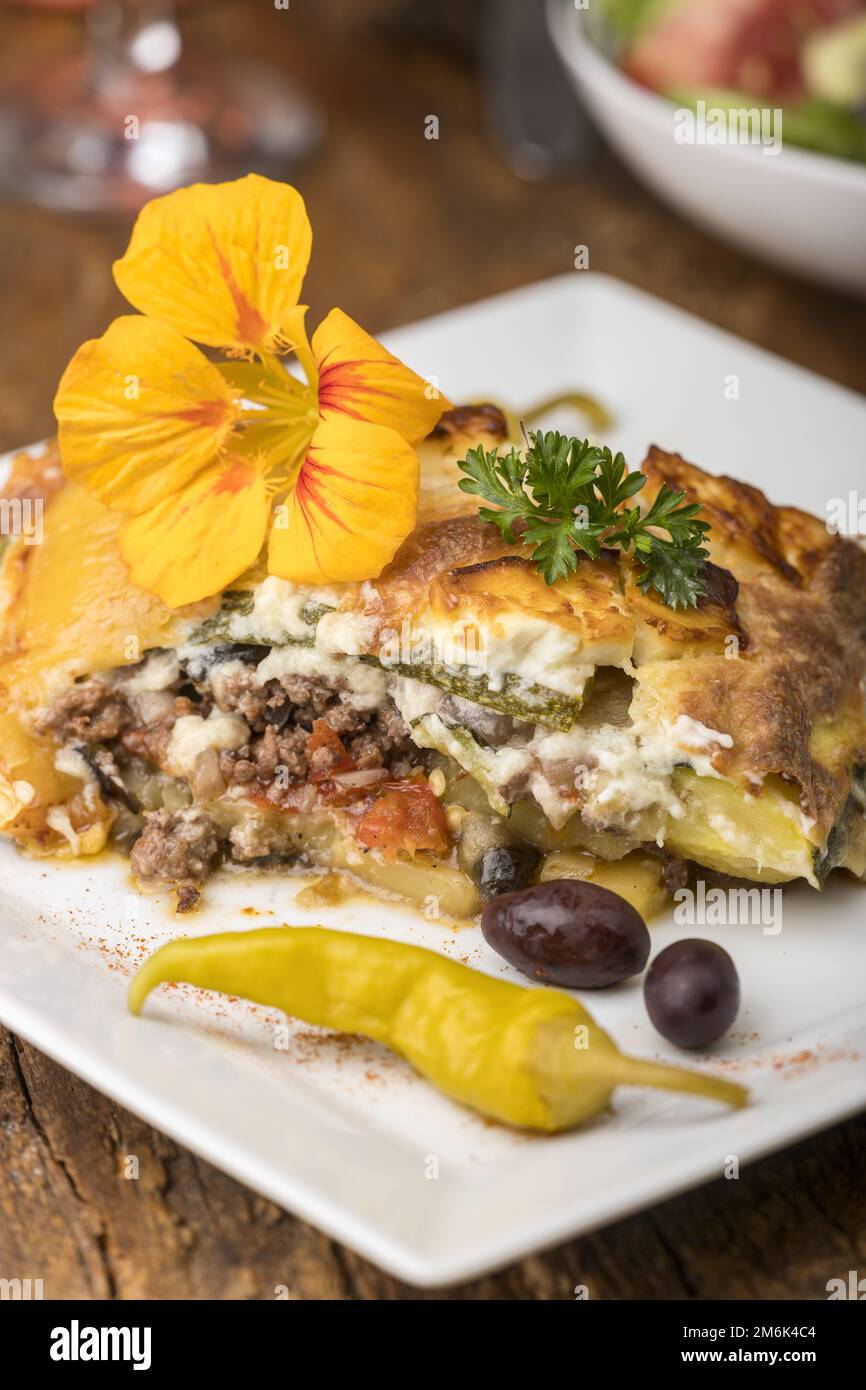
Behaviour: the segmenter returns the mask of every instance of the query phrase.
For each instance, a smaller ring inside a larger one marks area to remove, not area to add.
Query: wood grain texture
[[[580,1284],[595,1298],[824,1298],[827,1279],[866,1266],[866,1190],[861,1179],[866,1117],[860,1117],[744,1171],[738,1181],[720,1181],[467,1286],[420,1295],[216,1171],[98,1094],[24,1042],[0,1030],[0,1277],[43,1278],[45,1297],[271,1299],[283,1288],[297,1299],[570,1299]],[[285,12],[262,6],[255,26],[245,5],[202,14],[193,27],[282,65],[316,94],[329,113],[329,137],[318,159],[297,175],[316,229],[313,260],[306,288],[313,319],[337,303],[375,332],[572,268],[575,245],[588,245],[591,268],[608,272],[855,389],[866,390],[866,306],[802,284],[745,257],[685,224],[636,185],[609,154],[581,174],[538,187],[516,181],[492,153],[481,121],[479,92],[470,69],[446,55],[407,46],[359,27],[364,6],[298,2]],[[128,223],[66,219],[3,203],[0,219],[0,450],[52,431],[51,401],[58,376],[80,340],[99,333],[124,304],[111,283],[110,262],[127,244]],[[422,138],[427,114],[440,116],[440,140]],[[10,34],[0,58],[0,81],[14,51]],[[138,1178],[123,1176],[130,1157],[138,1159]],[[73,31],[51,30],[61,45]]]
[[[866,1117],[856,1119],[743,1171],[738,1180],[721,1180],[465,1286],[423,1293],[401,1283],[187,1152],[76,1079],[36,1050],[0,1029],[0,1277],[42,1278],[45,1297],[104,1298],[317,1299],[573,1299],[577,1285],[585,1285],[590,1298],[621,1299],[825,1298],[827,1279],[866,1267],[866,1192],[861,1179]],[[126,1178],[130,1157],[138,1160],[138,1178]]]

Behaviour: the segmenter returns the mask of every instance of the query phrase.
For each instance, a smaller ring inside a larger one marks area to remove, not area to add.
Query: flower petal
[[[189,186],[147,203],[138,216],[126,254],[113,265],[116,284],[128,300],[143,312],[163,320],[194,341],[242,354],[254,351],[272,351],[282,342],[289,313],[296,306],[311,251],[312,233],[303,198],[293,187],[252,174],[231,183]]]
[[[313,334],[312,347],[319,374],[319,409],[323,420],[341,414],[350,418],[388,426],[396,430],[411,444],[427,436],[450,403],[432,382],[424,380],[402,363],[340,309],[332,309]]]
[[[414,526],[417,506],[419,467],[416,453],[393,429],[334,416],[319,423],[282,518],[278,511],[269,546],[269,572],[296,582],[318,583],[377,577]]]
[[[247,460],[232,457],[207,468],[184,489],[141,516],[130,519],[120,532],[119,547],[135,584],[156,594],[169,608],[177,608],[220,592],[254,562],[262,546],[267,529],[268,503],[262,471]]]
[[[144,512],[184,486],[221,451],[239,415],[238,394],[201,352],[168,325],[136,315],[116,319],[101,338],[83,343],[65,370],[54,402],[65,474],[113,509],[134,513]]]

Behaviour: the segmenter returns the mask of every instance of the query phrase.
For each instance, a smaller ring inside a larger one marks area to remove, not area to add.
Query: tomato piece
[[[441,805],[427,784],[401,783],[388,788],[359,820],[355,830],[356,839],[367,848],[380,849],[387,858],[394,858],[399,850],[412,855],[419,850],[428,850],[440,856],[447,854],[450,848],[448,825]]]
[[[781,102],[799,99],[806,91],[800,61],[803,42],[814,31],[847,18],[863,9],[863,0],[694,0],[677,6],[640,34],[626,56],[625,69],[635,80],[656,91],[709,88],[732,89]]]
[[[345,772],[353,770],[355,765],[338,734],[322,718],[313,721],[312,732],[307,742],[306,750],[308,761],[317,750],[326,749],[329,756],[321,761],[321,766],[313,766],[309,774],[309,781],[320,782],[328,780],[335,773]]]

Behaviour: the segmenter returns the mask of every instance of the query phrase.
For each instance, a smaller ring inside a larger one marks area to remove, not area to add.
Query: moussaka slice
[[[378,578],[360,583],[294,584],[254,569],[216,598],[174,612],[130,582],[116,547],[118,518],[60,475],[55,452],[17,459],[7,491],[44,501],[43,544],[14,539],[5,554],[0,595],[0,822],[26,852],[83,855],[112,843],[127,852],[142,887],[173,885],[182,908],[194,905],[206,876],[221,863],[322,867],[459,917],[479,909],[480,863],[492,848],[519,875],[594,877],[651,912],[664,889],[703,869],[770,884],[801,878],[818,888],[833,867],[866,872],[864,669],[866,665],[866,554],[802,511],[772,505],[760,492],[652,447],[643,466],[647,506],[665,483],[702,507],[710,556],[698,605],[674,610],[640,585],[632,560],[613,548],[548,584],[517,537],[510,545],[457,484],[468,445],[504,441],[502,414],[489,405],[448,411],[422,447],[418,525]]]

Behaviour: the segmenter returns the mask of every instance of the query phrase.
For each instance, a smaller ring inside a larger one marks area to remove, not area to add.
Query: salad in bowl
[[[598,0],[584,9],[566,0],[548,0],[551,33],[581,99],[607,139],[629,166],[665,200],[705,228],[782,268],[839,289],[866,295],[866,251],[862,232],[866,217],[866,0]]]

